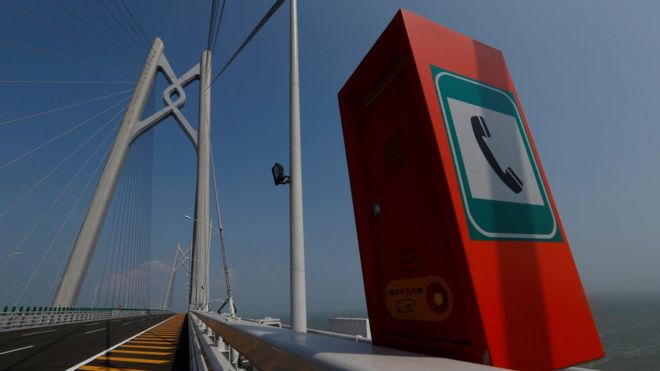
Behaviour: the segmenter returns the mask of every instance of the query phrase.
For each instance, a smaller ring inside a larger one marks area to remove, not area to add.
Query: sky
[[[655,123],[660,115],[660,51],[657,47],[660,25],[656,20],[660,5],[653,1],[451,1],[317,0],[299,2],[300,72],[307,295],[309,312],[364,313],[365,301],[338,104],[337,93],[399,8],[407,9],[503,51],[522,104],[587,294],[591,296],[660,293],[659,252],[660,176],[656,173],[660,127]],[[272,184],[270,168],[277,161],[288,167],[288,5],[287,1],[212,88],[212,139],[232,285],[239,312],[253,316],[288,313],[289,277],[288,188]],[[0,80],[42,80],[113,81],[117,84],[53,85],[0,83],[0,214],[107,121],[120,105],[67,136],[3,169],[3,164],[128,96],[148,50],[143,43],[122,41],[78,1],[62,0],[58,3],[87,20],[105,39],[51,1],[10,1],[69,36],[5,6],[0,6]],[[103,131],[16,206],[0,217],[0,257],[20,246],[21,255],[14,256],[0,271],[0,305],[12,305],[98,163],[107,144],[100,144],[109,129]],[[144,264],[150,267],[151,304],[160,307],[176,242],[187,247],[192,237],[192,223],[183,217],[194,211],[195,155],[191,144],[171,118],[154,129],[151,251]],[[127,2],[148,37],[161,36],[168,60],[179,76],[198,62],[207,42],[210,1],[140,1]],[[19,304],[46,305],[91,196],[87,190]],[[242,1],[228,0],[214,56],[214,68],[217,72],[273,2],[264,0]],[[98,247],[79,301],[91,304],[104,260],[103,247]],[[214,237],[212,251],[212,298],[225,298],[218,243]],[[34,232],[29,231],[52,200],[97,148],[101,148]],[[11,119],[118,92],[123,93],[84,105],[15,122]],[[193,125],[197,120],[197,84],[186,90],[188,102],[183,111]],[[175,288],[175,309],[184,310],[186,303],[185,274],[179,273]],[[81,63],[11,46],[8,41],[90,62]],[[156,86],[154,107],[159,107],[164,83],[161,78]],[[87,2],[104,15],[99,1]]]

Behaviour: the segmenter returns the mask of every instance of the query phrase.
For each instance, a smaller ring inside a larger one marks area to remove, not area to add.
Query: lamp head
[[[273,178],[275,185],[288,184],[290,181],[290,177],[284,174],[284,166],[276,162],[272,168],[272,172]]]

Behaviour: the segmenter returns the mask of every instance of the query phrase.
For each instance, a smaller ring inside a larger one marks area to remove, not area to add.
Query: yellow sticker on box
[[[425,276],[398,280],[389,282],[385,289],[385,303],[387,311],[393,318],[403,320],[432,321],[445,321],[450,315],[453,308],[453,299],[451,291],[446,281],[437,276]]]

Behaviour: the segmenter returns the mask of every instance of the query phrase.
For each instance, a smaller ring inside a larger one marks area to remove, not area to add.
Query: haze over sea
[[[579,365],[581,367],[605,371],[649,370],[660,370],[660,309],[660,295],[650,293],[646,294],[639,294],[599,295],[590,295],[589,300],[602,342],[605,348],[606,357],[595,361]],[[315,329],[328,330],[328,318],[333,317],[367,317],[366,309],[354,309],[352,310],[324,311],[311,312],[308,316],[308,326]],[[260,317],[268,315],[282,319],[285,323],[289,323],[288,314],[281,314],[249,313],[248,317]]]
[[[660,370],[660,294],[630,294],[622,295],[590,296],[590,303],[605,350],[606,354],[605,358],[584,365],[584,367],[602,370]]]

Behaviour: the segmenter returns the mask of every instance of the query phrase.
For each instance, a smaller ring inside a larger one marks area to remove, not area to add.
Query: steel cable
[[[123,37],[106,21],[104,17],[103,17],[92,7],[87,4],[84,0],[80,0],[83,5],[98,19],[109,29],[110,29],[115,36],[120,40],[128,47],[134,48],[134,51],[138,56],[142,53],[138,47],[136,49],[134,45],[130,43]]]
[[[132,187],[132,174],[130,170],[134,161],[134,159],[129,155],[128,162],[128,166],[124,168],[125,173],[122,178],[125,195],[121,207],[120,218],[117,231],[116,229],[117,236],[113,249],[113,257],[116,253],[116,261],[113,262],[113,268],[111,272],[111,280],[113,283],[111,305],[115,307],[117,296],[117,286],[121,287],[123,275],[123,268],[121,263],[124,251],[123,246],[124,246],[126,227],[126,220],[127,218],[129,205],[131,204],[130,199]]]
[[[135,26],[132,22],[130,18],[130,15],[127,14],[123,8],[119,6],[116,0],[112,0],[112,2],[116,9],[118,9],[121,16],[126,22],[130,28],[133,33],[134,36],[138,36],[134,39],[142,41],[141,42],[147,47],[149,47],[149,42],[145,39],[147,38],[143,38]]]
[[[262,18],[231,57],[214,77],[210,84],[210,86],[219,78],[232,63],[241,52],[250,42],[253,38],[261,29],[275,13],[283,3],[285,0],[276,0],[274,4]]]
[[[219,32],[220,32],[221,23],[223,18],[224,12],[225,10],[226,0],[223,0],[216,26],[215,34],[213,38],[213,41],[210,46],[212,47],[210,49],[213,55],[213,51],[214,52]]]
[[[127,47],[123,44],[118,44],[92,26],[81,17],[77,14],[65,6],[58,0],[53,0],[55,4],[61,8],[71,16],[77,20],[87,28],[99,36],[109,44],[114,44],[112,45],[118,46],[133,54],[135,57],[140,58],[140,56],[134,51]]]
[[[140,25],[132,12],[125,2],[124,0],[120,0],[122,4],[137,27],[140,33],[144,39],[147,45],[149,44],[149,38],[144,31]]]
[[[112,256],[110,260],[110,270],[108,274],[108,285],[106,290],[106,294],[104,302],[105,308],[109,305],[113,305],[113,302],[109,302],[110,298],[111,284],[113,293],[116,285],[116,270],[117,266],[115,258],[118,254],[118,241],[120,238],[118,230],[120,224],[123,224],[123,218],[127,204],[126,199],[128,192],[127,180],[128,175],[124,172],[121,177],[119,187],[119,199],[113,200],[114,212],[114,217],[112,227],[109,233],[110,237],[110,240],[107,245],[107,251],[112,251]]]
[[[2,126],[29,119],[64,110],[76,107],[90,103],[98,101],[118,95],[125,94],[132,91],[134,89],[129,89],[117,92],[99,97],[92,98],[69,104],[48,110],[30,114],[16,118],[0,121],[0,126]]]
[[[4,216],[16,206],[35,189],[48,179],[52,174],[56,172],[59,168],[65,164],[78,152],[106,127],[113,122],[110,120],[98,129],[91,135],[81,144],[75,149],[67,155],[64,159],[51,169],[41,178],[34,184],[30,187],[13,202],[0,214],[0,218]]]
[[[111,130],[107,136],[105,137],[94,151],[80,167],[73,176],[56,197],[44,213],[45,216],[69,188],[96,155],[111,137],[115,130]],[[14,305],[18,305],[25,292],[30,285],[35,276],[54,244],[52,242],[47,248],[39,261],[35,267],[16,300]],[[39,223],[42,221],[43,217],[39,219]],[[100,159],[99,164],[103,162]]]
[[[56,32],[86,47],[106,55],[109,56],[108,52],[98,48],[94,45],[87,42],[68,32],[49,22],[42,18],[37,17],[24,9],[19,8],[9,3],[4,0],[0,0],[0,4],[5,6],[29,18],[30,18]]]
[[[96,118],[111,110],[122,103],[128,100],[128,96],[127,98],[123,99],[109,107],[82,121],[76,125],[61,132],[51,138],[32,148],[31,149],[1,165],[0,166],[0,171],[6,168],[20,160],[41,149],[57,141],[63,137],[79,128],[88,124],[92,122]]]
[[[72,178],[66,185],[64,188],[49,205],[39,218],[32,226],[28,232],[16,247],[13,249],[11,254],[18,252],[47,215],[57,202],[69,188],[73,180]],[[112,123],[115,117],[121,113],[121,109],[98,130],[93,134],[77,149],[60,164],[63,164],[88,143],[102,130]],[[0,272],[1,272],[10,259],[6,259],[0,266]],[[103,143],[112,135],[113,131],[110,131],[104,140]],[[31,187],[24,195],[28,194],[35,187]],[[76,174],[74,178],[78,176],[82,168]],[[51,173],[41,179],[46,179]],[[9,209],[7,209],[2,215],[6,214]],[[23,196],[18,199],[22,199],[26,196]],[[53,169],[58,169],[59,165]],[[37,183],[40,184],[41,181]]]
[[[135,81],[100,81],[95,81],[57,80],[0,80],[0,84],[12,84],[35,85],[106,85],[129,84],[135,84]]]
[[[137,75],[133,73],[128,72],[109,66],[89,61],[59,53],[58,53],[44,49],[33,47],[8,40],[0,40],[0,43],[17,48],[31,51],[42,54],[47,55],[83,65],[91,66],[121,74],[132,77],[136,77]]]
[[[106,4],[104,0],[99,0],[102,6],[115,22],[115,23],[119,25],[123,31],[128,37],[130,41],[134,43],[133,45],[140,49],[141,45],[135,40],[133,36],[127,29],[123,23],[119,21],[119,20],[115,14]]]

